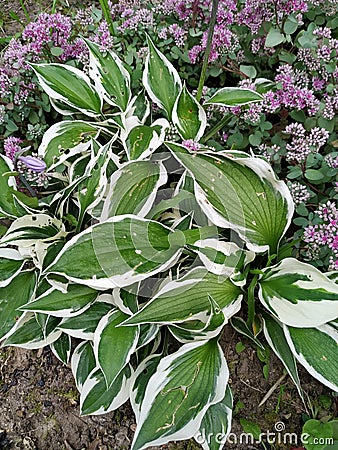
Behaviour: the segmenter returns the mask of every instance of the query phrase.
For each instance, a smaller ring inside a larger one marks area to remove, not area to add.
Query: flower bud
[[[24,163],[27,169],[29,169],[35,172],[40,173],[44,172],[46,168],[47,167],[45,162],[41,159],[36,157],[30,156],[21,156],[17,159]]]

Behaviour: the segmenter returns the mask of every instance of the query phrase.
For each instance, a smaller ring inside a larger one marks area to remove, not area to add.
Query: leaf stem
[[[229,114],[229,115],[224,116],[214,127],[210,129],[208,133],[205,135],[201,141],[203,144],[205,143],[219,131],[230,121],[233,116]]]
[[[212,0],[212,8],[210,20],[209,25],[207,40],[203,63],[196,96],[196,100],[199,102],[201,99],[208,65],[210,52],[211,50],[211,46],[217,14],[219,0]]]
[[[247,297],[248,311],[247,325],[252,331],[252,327],[255,315],[255,288],[257,283],[258,275],[256,274],[253,278],[249,286],[248,291]]]
[[[110,34],[113,36],[115,36],[115,34],[112,17],[111,16],[111,12],[109,8],[108,1],[106,0],[99,0],[102,10],[104,16],[109,28]]]

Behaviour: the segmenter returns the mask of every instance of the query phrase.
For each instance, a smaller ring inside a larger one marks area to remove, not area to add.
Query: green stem
[[[207,39],[207,43],[200,77],[199,82],[196,98],[198,102],[201,100],[206,75],[211,47],[212,40],[217,14],[219,0],[212,0],[212,9]]]
[[[55,14],[56,10],[56,8],[57,0],[53,0],[52,10],[52,14]]]
[[[20,0],[21,7],[25,15],[28,22],[29,24],[30,20],[30,16],[27,10],[27,8],[26,8],[23,0]]]
[[[247,297],[248,311],[248,317],[247,322],[246,322],[249,329],[252,330],[252,325],[254,320],[255,314],[255,288],[257,283],[258,275],[255,275],[252,280],[249,286],[248,291]]]
[[[201,142],[204,144],[219,131],[230,121],[233,116],[231,115],[226,115],[204,136]]]
[[[99,0],[102,10],[104,16],[106,21],[107,21],[111,36],[115,36],[113,21],[111,16],[111,12],[108,5],[108,1],[106,0]]]

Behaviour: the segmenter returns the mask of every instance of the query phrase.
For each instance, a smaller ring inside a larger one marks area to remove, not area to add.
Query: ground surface
[[[4,348],[0,354],[0,449],[45,450],[114,450],[129,449],[135,427],[135,420],[131,409],[128,404],[108,415],[83,417],[79,416],[79,400],[70,369],[61,364],[48,349],[35,351],[12,348]],[[236,352],[235,346],[240,340],[229,327],[222,338],[222,343],[230,367],[230,383],[234,393],[235,414],[232,432],[232,443],[237,439],[237,443],[227,444],[226,448],[239,450],[256,449],[264,449],[259,444],[249,445],[244,441],[240,444],[239,437],[243,430],[240,424],[240,419],[246,419],[260,426],[262,432],[276,432],[276,428],[281,429],[279,442],[267,449],[289,449],[296,447],[287,440],[284,446],[283,439],[284,433],[295,433],[300,438],[302,422],[302,413],[306,412],[291,381],[286,376],[262,407],[257,406],[269,390],[283,374],[283,369],[277,359],[271,356],[269,377],[266,381],[262,374],[262,364],[248,343],[241,353]],[[306,374],[301,372],[303,385],[314,405],[321,394],[331,394]],[[195,449],[201,448],[193,440],[162,447],[172,450]],[[323,409],[319,414],[328,414]]]
[[[12,348],[0,349],[0,449],[45,450],[119,450],[130,448],[135,424],[133,413],[128,403],[117,411],[103,416],[79,417],[79,399],[70,369],[61,364],[48,349],[35,351]],[[275,356],[271,356],[268,380],[263,377],[263,365],[250,345],[243,339],[244,346],[237,347],[241,338],[228,327],[223,335],[222,343],[230,371],[230,384],[234,393],[235,412],[232,431],[232,444],[227,444],[226,448],[239,450],[258,449],[288,449],[300,447],[300,436],[302,425],[302,414],[311,413],[303,404],[289,378],[285,376],[262,406],[258,406],[266,394],[283,376],[283,368]],[[330,392],[301,370],[302,384],[310,400],[306,403],[321,415],[329,414],[337,416],[337,399],[332,397]],[[0,0],[0,38],[12,35],[22,30],[20,23],[9,15],[12,10],[25,24],[25,16],[18,0]],[[263,446],[256,444],[235,442],[243,431],[239,420],[243,419],[253,422],[260,427],[263,433],[281,431],[277,436],[279,443]],[[24,3],[32,18],[40,11],[50,11],[52,2],[45,0],[35,1],[29,0]],[[172,450],[191,450],[201,448],[193,440],[160,447]],[[333,402],[329,411],[325,410],[318,400],[322,394]],[[298,438],[298,446],[290,444],[287,440],[283,443],[285,433],[294,433]],[[57,1],[60,8],[76,8],[76,0]]]

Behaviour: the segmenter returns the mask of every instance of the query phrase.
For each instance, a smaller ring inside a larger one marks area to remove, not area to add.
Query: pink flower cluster
[[[10,136],[4,140],[4,151],[6,156],[13,161],[15,160],[17,153],[22,150],[21,149],[20,145],[23,141],[19,138],[12,136]]]
[[[325,247],[331,252],[329,270],[338,270],[338,209],[335,202],[328,201],[325,205],[320,205],[317,211],[315,212],[320,220],[320,223],[315,225],[309,225],[304,231],[303,240],[310,245],[309,246],[310,253],[315,257],[319,252],[320,248]]]
[[[309,133],[307,133],[304,127],[301,123],[292,123],[286,127],[284,133],[291,136],[291,142],[286,145],[287,154],[285,159],[290,162],[304,163],[310,153],[317,153],[321,147],[325,145],[329,137],[329,133],[326,129],[317,127],[311,129]]]

